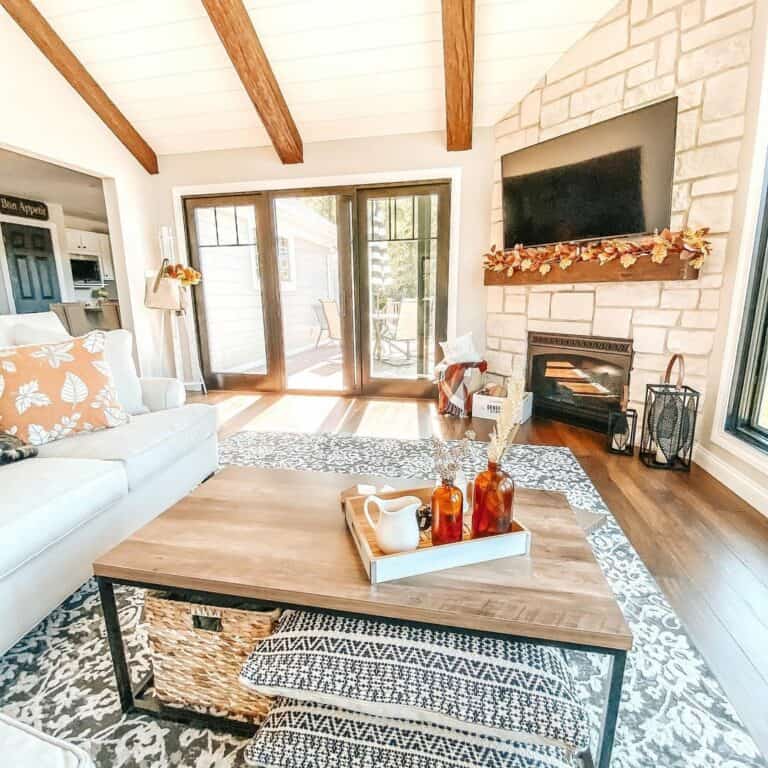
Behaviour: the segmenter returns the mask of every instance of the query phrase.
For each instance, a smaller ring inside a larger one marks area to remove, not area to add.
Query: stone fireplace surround
[[[492,212],[491,243],[502,243],[500,157],[506,153],[675,95],[679,98],[672,227],[710,226],[713,251],[696,282],[649,282],[487,287],[486,357],[491,371],[505,376],[526,359],[527,332],[536,331],[632,338],[635,353],[630,386],[630,406],[642,411],[646,383],[659,382],[671,354],[682,351],[686,358],[686,383],[701,392],[705,401],[709,358],[713,348],[721,298],[721,290],[744,127],[753,2],[736,0],[629,0],[621,3],[552,67],[545,78],[496,126],[496,157]]]

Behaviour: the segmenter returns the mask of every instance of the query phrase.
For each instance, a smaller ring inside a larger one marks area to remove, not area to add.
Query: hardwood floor
[[[606,453],[603,435],[556,422],[536,420],[523,425],[517,436],[517,442],[568,446],[577,457],[681,619],[763,753],[768,756],[768,540],[768,519],[695,465],[690,474],[650,470],[635,459]],[[470,427],[480,439],[486,439],[493,422],[479,419],[464,420],[437,415],[434,403],[426,401],[305,396],[219,391],[193,399],[209,402],[219,409],[221,437],[243,430],[319,432],[346,432],[364,435],[411,438],[433,436],[459,437]]]

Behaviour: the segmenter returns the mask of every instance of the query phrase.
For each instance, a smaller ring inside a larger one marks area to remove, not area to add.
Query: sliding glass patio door
[[[271,194],[275,237],[274,250],[276,255],[282,320],[283,388],[288,391],[345,393],[354,390],[357,378],[355,374],[354,315],[352,264],[352,195],[348,191],[305,191]]]
[[[430,397],[434,394],[434,367],[441,357],[438,341],[445,341],[447,326],[449,184],[406,186],[358,190],[361,378],[362,391],[367,394]]]
[[[200,354],[204,378],[209,387],[223,389],[279,389],[281,385],[281,351],[279,345],[280,321],[278,283],[274,259],[269,257],[269,207],[266,195],[251,194],[185,199],[187,233],[191,262],[205,277],[194,291]]]
[[[194,289],[200,356],[205,380],[211,388],[429,397],[434,395],[434,365],[441,358],[438,342],[445,339],[447,318],[449,186],[448,182],[402,186],[314,189],[184,199],[190,262],[203,273],[202,284]]]

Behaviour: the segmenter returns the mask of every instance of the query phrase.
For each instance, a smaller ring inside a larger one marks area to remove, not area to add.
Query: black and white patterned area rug
[[[766,764],[715,679],[643,563],[612,516],[583,469],[568,449],[542,446],[512,446],[503,462],[519,486],[564,491],[573,506],[607,514],[606,522],[590,535],[590,542],[633,631],[636,646],[629,656],[612,766],[620,768],[766,768]],[[86,748],[100,768],[238,768],[243,765],[245,740],[139,716],[120,715],[95,584],[90,581],[0,659],[0,711]],[[404,477],[432,476],[429,440],[399,440],[351,436],[242,432],[224,441],[220,449],[221,464],[360,473]],[[149,666],[145,629],[141,623],[142,594],[139,590],[119,589],[117,597],[136,680]],[[604,693],[604,657],[572,652],[568,657],[590,715],[596,735]],[[485,444],[474,442],[464,470],[469,477],[485,466]]]

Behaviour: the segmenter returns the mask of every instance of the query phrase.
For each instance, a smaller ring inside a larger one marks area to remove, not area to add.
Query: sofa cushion
[[[53,343],[69,336],[59,317],[52,311],[35,313],[0,315],[0,346],[16,346],[29,343]],[[39,338],[22,341],[16,339],[18,324],[24,324],[23,336],[35,332],[44,335]]]
[[[22,322],[18,322],[13,328],[13,345],[18,346],[37,344],[49,344],[66,341],[73,337],[62,327],[56,328],[46,324],[29,324]]]
[[[40,457],[93,458],[122,462],[125,467],[130,489],[134,489],[145,479],[168,466],[197,447],[200,443],[214,434],[216,430],[216,413],[213,407],[203,404],[190,404],[181,408],[144,414],[132,417],[131,422],[116,429],[79,435],[40,447]]]
[[[56,343],[13,347],[0,350],[0,428],[34,445],[40,445],[67,437],[78,432],[86,432],[118,426],[126,422],[129,418],[117,399],[110,367],[104,356],[105,335],[104,331],[93,331],[86,336]]]
[[[78,747],[47,735],[25,724],[4,715],[0,713],[0,753],[6,756],[4,764],[21,767],[48,768],[92,768],[94,763],[87,753]]]
[[[142,401],[142,391],[133,356],[131,332],[123,328],[106,332],[104,356],[112,371],[114,383],[118,399],[125,410],[131,415],[147,412],[147,408]],[[54,312],[0,316],[0,347],[36,344],[52,344],[68,340],[72,338]]]
[[[562,655],[553,648],[497,638],[481,637],[433,628],[394,624],[372,618],[339,616],[312,611],[285,610],[276,631],[257,645],[242,669],[240,680],[246,687],[268,696],[283,696],[386,717],[400,717],[507,739],[538,737],[567,748],[580,749],[588,744],[588,720],[575,694],[572,679]]]
[[[117,392],[118,399],[125,410],[131,415],[146,413],[148,409],[142,400],[142,388],[133,357],[132,345],[132,334],[123,328],[106,332],[104,355],[111,369],[115,388]]]
[[[17,462],[0,468],[0,579],[5,577],[77,528],[95,517],[127,493],[127,479],[123,466],[110,462],[85,459],[38,458]]]
[[[359,768],[364,765],[379,768],[466,768],[471,765],[487,768],[573,768],[574,764],[568,750],[533,739],[503,740],[471,732],[450,729],[425,723],[382,717],[340,709],[325,705],[278,698],[273,704],[267,717],[260,725],[256,735],[245,751],[246,762],[253,766],[279,766],[283,768],[303,768],[308,765],[307,756],[330,756],[326,763],[337,768]]]

